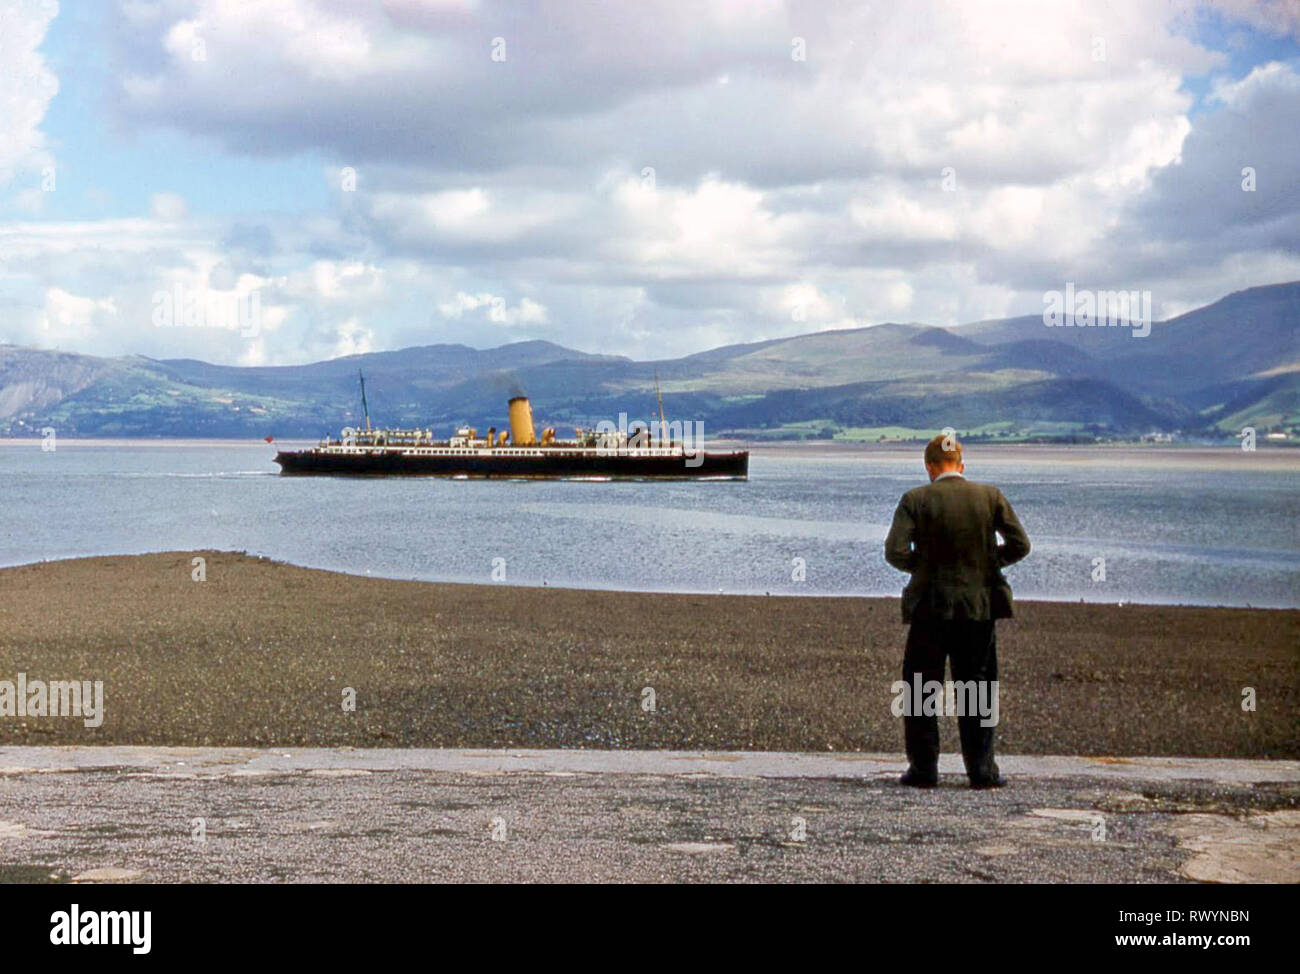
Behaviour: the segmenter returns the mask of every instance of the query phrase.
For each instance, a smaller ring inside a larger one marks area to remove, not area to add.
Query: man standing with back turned
[[[923,686],[931,681],[943,682],[946,657],[951,659],[953,681],[997,681],[995,620],[1012,616],[1011,590],[1000,570],[1026,557],[1031,543],[1008,501],[997,487],[965,480],[961,446],[952,434],[936,436],[924,449],[924,463],[931,483],[910,490],[901,498],[885,543],[885,558],[890,565],[912,575],[903,592],[903,621],[910,624],[904,659],[903,676],[910,689],[917,673]],[[905,742],[909,766],[900,783],[916,787],[933,787],[938,781],[939,733],[937,718],[910,711],[904,717]],[[966,770],[973,788],[995,788],[1006,784],[994,760],[994,726],[983,726],[981,716],[964,709],[959,717],[959,732]]]

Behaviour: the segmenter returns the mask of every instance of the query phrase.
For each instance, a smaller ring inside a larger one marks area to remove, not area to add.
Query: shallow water
[[[204,548],[242,550],[302,565],[399,578],[491,582],[494,559],[504,559],[505,582],[592,588],[785,594],[896,595],[904,580],[881,557],[882,541],[899,494],[923,479],[915,451],[757,450],[748,482],[577,482],[410,479],[280,478],[271,446],[222,443],[62,443],[48,454],[34,441],[0,446],[0,565],[76,556]],[[1018,596],[1027,598],[1300,607],[1299,450],[1257,458],[1238,451],[1000,449],[971,450],[967,476],[999,484],[1014,505],[1035,546],[1029,560],[1007,571]],[[1105,559],[1105,581],[1092,580],[1097,558]],[[794,580],[795,559],[805,560],[806,580]]]

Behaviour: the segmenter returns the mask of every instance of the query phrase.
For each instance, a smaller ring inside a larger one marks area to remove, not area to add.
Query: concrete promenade
[[[0,879],[24,882],[820,881],[883,882],[1300,882],[1300,762],[1219,759],[1010,756],[999,759],[1013,786],[992,793],[968,790],[956,755],[945,755],[941,787],[921,792],[896,785],[903,758],[892,754],[571,750],[79,747],[0,747]]]

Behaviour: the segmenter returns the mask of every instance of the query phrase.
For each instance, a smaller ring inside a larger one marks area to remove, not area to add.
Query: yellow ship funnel
[[[516,446],[531,446],[536,444],[536,440],[530,403],[527,397],[517,396],[509,400],[508,405],[512,444]]]
[[[505,430],[499,431],[497,445],[500,446],[504,446],[507,444],[507,440],[509,436],[509,432]]]

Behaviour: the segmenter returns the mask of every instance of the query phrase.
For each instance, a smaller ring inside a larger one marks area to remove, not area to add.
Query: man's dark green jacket
[[[1024,558],[1030,551],[1030,542],[1009,502],[998,488],[949,474],[905,493],[900,501],[884,546],[887,563],[912,576],[903,593],[903,622],[911,622],[916,617],[944,620],[990,620],[1012,616],[1011,588],[1000,570]]]

